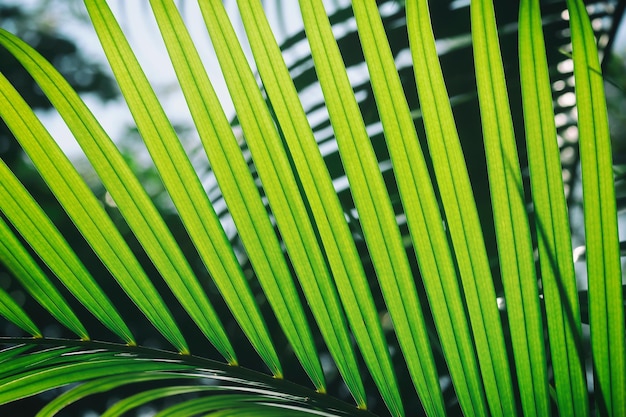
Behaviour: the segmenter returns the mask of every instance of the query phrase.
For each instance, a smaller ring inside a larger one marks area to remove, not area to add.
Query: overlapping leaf
[[[357,26],[412,242],[402,238],[389,195],[321,0],[299,1],[313,57],[369,253],[397,336],[406,365],[427,415],[446,415],[433,348],[438,341],[428,335],[406,249],[411,242],[459,404],[466,415],[513,415],[518,411],[513,387],[517,385],[524,415],[548,415],[550,408],[535,267],[492,3],[482,0],[471,1],[473,44],[500,264],[516,371],[514,377],[504,345],[505,336],[496,306],[494,286],[476,208],[437,55],[426,0],[408,1],[407,16],[412,55],[429,147],[437,182],[433,188],[374,0],[353,3]],[[324,375],[287,260],[287,254],[330,352],[360,409],[366,406],[364,389],[343,311],[369,370],[393,416],[405,414],[403,404],[365,273],[327,170],[259,1],[238,1],[267,97],[260,91],[220,0],[204,1],[200,5],[282,241],[278,239],[243,156],[173,1],[152,0],[151,4],[212,167],[257,276],[287,337],[318,391],[325,391]],[[118,415],[146,403],[185,394],[202,394],[164,409],[159,416],[232,415],[368,414],[351,406],[305,388],[242,369],[187,356],[92,342],[11,338],[10,343],[27,343],[0,352],[0,405],[83,380],[44,408],[40,416],[52,415],[75,401],[129,384],[166,381],[172,386],[143,391],[114,405],[106,415]],[[548,78],[538,2],[524,0],[520,10],[520,57],[532,187],[557,404],[562,414],[589,414],[580,348],[580,322]],[[597,410],[602,414],[621,416],[626,412],[626,363],[619,251],[605,101],[591,27],[581,0],[568,0],[573,38],[587,237],[590,316]],[[283,375],[278,357],[235,254],[190,162],[105,1],[85,1],[135,120],[192,241],[238,322],[275,377]],[[188,313],[231,364],[237,362],[230,340],[171,234],[134,175],[86,107],[49,64],[13,36],[0,31],[0,40],[27,68],[69,124],[142,245]],[[0,76],[0,112],[89,244],[136,304],[181,353],[188,352],[183,335],[131,251],[83,181],[12,86]],[[0,164],[0,259],[49,312],[85,340],[88,334],[3,218],[7,219],[43,261],[93,314],[131,345],[134,341],[122,319],[91,279],[54,226],[7,167]],[[13,299],[0,288],[0,313],[38,338],[41,333]],[[29,345],[41,343],[57,346],[33,352]],[[211,385],[197,385],[190,381],[209,378]],[[436,189],[444,207],[440,213]]]
[[[587,416],[589,411],[582,353],[579,348],[581,344],[580,316],[572,256],[572,247],[560,160],[560,155],[557,142],[551,91],[543,39],[541,15],[538,0],[523,0],[520,5],[520,32],[519,36],[520,66],[528,155],[537,233],[541,276],[555,385],[558,406],[562,415],[575,416]]]
[[[491,196],[498,249],[498,255],[509,319],[512,344],[519,384],[524,388],[521,392],[522,408],[526,416],[549,414],[548,382],[546,359],[542,338],[543,331],[532,245],[515,136],[505,80],[493,5],[491,1],[473,0],[471,4],[472,37],[478,93]],[[504,345],[494,338],[495,343],[489,345],[492,353],[495,379],[488,378],[487,393],[493,415],[515,415],[516,411],[511,374]]]
[[[349,323],[369,369],[385,401],[391,403],[397,400],[397,386],[388,351],[364,270],[336,193],[292,81],[277,44],[272,41],[269,23],[262,16],[262,8],[257,0],[239,1],[240,9],[261,77],[275,113],[313,214],[338,291],[343,303]]]
[[[242,49],[236,38],[235,32],[220,0],[199,3],[237,113],[250,151],[281,235],[305,296],[331,354],[335,359],[345,381],[360,407],[365,407],[365,395],[342,308],[337,293],[297,184],[279,134]],[[304,345],[308,351],[299,353],[300,359],[318,389],[325,390],[325,384],[321,369],[314,368],[318,359],[310,357],[312,349]],[[287,280],[282,278],[286,285]]]
[[[606,101],[597,48],[589,18],[583,2],[579,0],[567,0],[572,41],[580,145],[587,267],[589,295],[589,311],[592,352],[594,366],[596,401],[599,413],[612,416],[619,416],[626,413],[626,347],[624,319],[624,303],[622,289],[622,278],[610,139]]]
[[[187,347],[182,335],[161,298],[118,230],[82,178],[29,107],[3,76],[0,76],[0,99],[2,103],[0,113],[33,161],[51,189],[75,224],[120,285],[162,334],[181,352],[188,352]],[[114,329],[128,342],[132,341],[126,326],[102,294],[97,292],[91,295],[90,291],[97,291],[96,287],[92,286],[88,289],[81,288],[82,292],[78,297],[96,304],[92,310],[108,326]],[[30,211],[37,212],[36,205],[13,177],[13,185],[6,189],[14,191],[13,198],[18,198],[10,215],[18,212],[18,208],[23,210],[25,203],[31,207]],[[63,265],[76,256],[66,245],[58,265]],[[24,213],[18,227],[28,227],[30,213]],[[6,168],[1,179],[12,180]],[[41,213],[41,218],[45,220],[45,215]]]

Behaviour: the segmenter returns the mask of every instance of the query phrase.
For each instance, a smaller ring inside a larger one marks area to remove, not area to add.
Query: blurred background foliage
[[[499,276],[477,98],[469,29],[469,0],[436,0],[430,4],[437,45],[482,223],[495,277]],[[119,100],[119,92],[105,63],[82,51],[78,37],[70,37],[72,20],[85,23],[86,18],[80,1],[65,1],[65,15],[49,15],[51,0],[39,0],[32,8],[0,1],[0,25],[30,43],[59,69],[78,92],[94,96],[103,102]],[[288,65],[361,252],[383,323],[390,326],[363,240],[354,207],[304,33],[293,29],[293,0],[265,0]],[[567,16],[563,0],[545,0],[543,4],[545,34],[565,183],[571,215],[581,225],[576,118]],[[626,50],[614,47],[625,4],[623,0],[586,1],[602,54],[611,122],[619,206],[626,209]],[[120,121],[124,125],[118,145],[158,207],[208,293],[238,351],[242,366],[265,371],[233,319],[198,258],[149,159],[138,133],[130,122]],[[342,0],[327,1],[336,36],[404,235],[408,233],[382,132],[381,126],[349,2]],[[42,205],[106,292],[120,300],[126,298],[59,206],[4,124],[0,120],[0,155]],[[527,192],[529,187],[521,107],[517,45],[517,5],[507,0],[495,0],[495,6],[519,152]],[[399,0],[379,0],[380,9],[420,139],[425,137],[410,59],[403,2]],[[178,132],[203,180],[208,193],[243,264],[253,290],[261,300],[263,296],[247,258],[190,121],[174,122]],[[177,318],[186,314],[171,295],[84,158],[79,155],[72,158],[120,229]],[[30,77],[4,49],[0,49],[0,68],[32,107],[41,112],[50,112],[51,106]],[[0,265],[0,286],[12,295],[38,323],[49,323],[42,331],[48,337],[73,337],[23,292]],[[137,318],[130,326],[140,344],[158,348],[168,347],[167,343],[150,331],[150,326],[130,303],[117,303],[123,316]],[[331,394],[349,400],[350,395],[341,381],[318,332],[314,329]],[[53,393],[46,393],[39,399],[29,399],[3,408],[2,415],[33,415]],[[305,385],[309,384],[293,355],[277,352],[284,358],[292,358],[291,363],[283,363],[287,379]],[[276,346],[290,350],[266,302],[261,304]],[[67,408],[68,415],[94,415],[116,397],[114,391],[91,403],[92,410]],[[212,359],[220,356],[198,336],[188,338],[192,351]],[[110,332],[86,314],[84,324],[101,332],[92,332],[94,339],[111,339]],[[127,26],[135,19],[151,19],[147,0],[146,15],[136,16],[121,6],[120,21]],[[0,322],[4,336],[19,336],[22,332],[6,322]],[[373,411],[385,414],[379,398],[370,398]],[[408,375],[399,372],[399,387],[411,388]],[[582,244],[582,226],[574,230],[575,247]],[[583,267],[579,267],[582,299],[586,298]],[[449,382],[441,381],[451,403],[454,397]],[[407,252],[418,275],[413,252],[407,237]],[[389,337],[393,357],[397,357],[397,341]],[[408,410],[419,410],[420,406],[415,398],[415,404],[405,404]],[[231,126],[240,133],[237,119],[233,113]],[[184,15],[191,1],[179,1]],[[441,369],[445,371],[443,357],[435,350]],[[502,295],[502,284],[496,281],[496,290]],[[83,309],[75,301],[72,305],[78,313]],[[245,138],[239,134],[241,145],[245,152]],[[175,87],[164,88],[165,98]],[[233,11],[235,0],[225,0]],[[68,301],[74,299],[60,286]],[[250,170],[255,173],[254,163],[249,159]],[[582,262],[585,251],[577,249]],[[131,31],[133,36],[149,36]],[[503,325],[507,322],[506,314],[502,314]],[[263,186],[255,175],[260,191]]]

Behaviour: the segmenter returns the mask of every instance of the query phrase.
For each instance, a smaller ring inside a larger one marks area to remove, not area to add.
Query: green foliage
[[[17,301],[0,288],[0,314],[33,337],[0,337],[7,348],[0,352],[0,406],[57,388],[70,386],[41,409],[39,416],[55,415],[77,401],[131,385],[139,388],[107,409],[105,416],[117,416],[150,403],[167,404],[157,416],[226,415],[368,415],[368,389],[376,389],[393,417],[417,413],[410,398],[417,398],[428,417],[455,413],[455,402],[466,416],[560,415],[626,415],[626,357],[622,284],[610,139],[602,80],[591,24],[581,0],[568,1],[580,132],[594,389],[587,388],[579,304],[539,0],[521,0],[519,12],[519,57],[533,217],[528,215],[512,109],[508,94],[493,4],[488,0],[471,0],[471,33],[495,233],[493,243],[481,223],[468,169],[436,49],[428,0],[405,1],[409,43],[427,146],[421,147],[416,122],[375,0],[357,0],[352,6],[402,209],[399,214],[385,176],[322,0],[299,0],[305,31],[362,234],[353,232],[281,51],[258,0],[237,0],[262,87],[255,78],[221,0],[207,0],[199,3],[248,147],[242,151],[174,0],[149,0],[212,171],[241,241],[241,248],[228,238],[221,219],[111,10],[105,0],[85,0],[85,5],[123,95],[193,249],[184,249],[119,150],[78,95],[50,63],[16,36],[0,28],[0,43],[30,74],[70,128],[151,265],[148,270],[110,216],[14,86],[0,73],[0,117],[5,121],[89,247],[136,308],[173,347],[173,352],[145,347],[131,334],[132,318],[121,313],[120,304],[129,302],[102,279],[95,280],[58,228],[5,163],[0,163],[0,261],[46,311],[81,339],[54,339],[41,332]],[[272,376],[238,366],[241,344],[228,328],[232,316]],[[328,381],[321,364],[326,348],[357,407],[326,394]],[[173,312],[179,306],[211,345],[226,359],[228,365],[188,347],[194,332]],[[296,357],[315,389],[283,380],[285,364]],[[112,342],[92,341],[89,335],[98,325],[89,314],[111,331]],[[507,317],[500,317],[495,286],[503,285]],[[499,270],[491,270],[487,246],[497,245]],[[400,373],[409,375],[413,389],[398,384]],[[536,230],[539,265],[535,266],[532,225]],[[207,290],[207,272],[223,299]],[[409,232],[402,234],[398,214],[404,215]],[[454,393],[442,389],[449,376]],[[398,352],[390,351],[391,339],[397,339]],[[243,248],[250,265],[237,257]],[[248,150],[255,165],[251,170],[246,155]],[[170,397],[182,398],[173,405],[165,401]],[[315,340],[318,328],[325,346]],[[388,312],[391,324],[381,321]],[[277,345],[285,339],[290,349]]]

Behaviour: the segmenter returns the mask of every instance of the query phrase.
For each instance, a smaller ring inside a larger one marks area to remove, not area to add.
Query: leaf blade
[[[157,374],[159,373],[146,373],[130,377],[126,374],[100,378],[98,379],[83,383],[65,392],[46,404],[37,414],[35,417],[52,417],[68,406],[88,396],[108,391],[125,385],[150,381],[165,380],[185,378],[193,378],[188,376],[169,373]],[[216,389],[213,387],[199,386],[186,386],[178,388],[177,393],[186,393]],[[112,416],[118,404],[124,400],[117,402],[114,406],[109,408],[101,417]],[[118,416],[129,409],[118,412]],[[160,398],[159,397],[149,397],[148,401],[155,398]]]
[[[302,0],[300,6],[315,65],[338,144],[339,150],[349,182],[378,278],[403,353],[414,384],[422,397],[428,397],[431,387],[438,387],[438,378],[424,325],[423,316],[411,272],[390,201],[356,101],[343,62],[321,2]],[[403,406],[399,403],[387,403],[393,415],[403,415]],[[395,296],[399,293],[404,294],[400,303]]]
[[[0,288],[0,315],[1,315],[14,324],[31,335],[36,338],[42,337],[41,332],[38,328],[26,313],[13,299],[4,289]]]
[[[250,149],[271,207],[303,291],[326,343],[359,406],[364,406],[364,394],[353,351],[350,345],[345,319],[338,297],[305,207],[278,133],[241,48],[235,41],[236,37],[233,29],[220,2],[214,1],[200,4],[229,88]]]
[[[44,178],[51,189],[74,223],[109,270],[129,296],[162,334],[181,352],[188,352],[186,344],[171,315],[159,295],[121,235],[82,178],[29,107],[3,76],[0,76],[0,98],[3,103],[0,110],[3,118]],[[106,305],[106,313],[114,314],[114,309]],[[125,341],[133,340],[125,336]]]
[[[353,2],[357,24],[371,76],[372,84],[396,176],[420,270],[451,377],[464,411],[469,415],[481,398],[483,390],[468,322],[452,255],[437,201],[415,130],[414,123],[395,66],[394,59],[388,44],[384,42],[385,33],[374,1]],[[429,42],[430,22],[427,2],[409,1],[406,6],[410,45],[415,52],[423,47],[423,53],[429,53],[429,66],[438,64],[436,50],[425,48],[424,43]],[[421,93],[425,95],[447,94],[438,90],[439,86],[432,82],[428,87],[431,91]],[[416,52],[413,56],[414,68],[423,66],[422,60]],[[432,414],[445,414],[442,403],[437,410],[430,406]],[[423,107],[436,105],[424,100]],[[369,44],[376,47],[368,48]]]
[[[205,150],[219,186],[248,253],[253,267],[259,263],[267,265],[282,257],[271,225],[268,220],[266,210],[260,202],[260,197],[231,128],[182,19],[172,1],[152,1],[153,9],[172,62]],[[258,319],[248,321],[247,332],[254,334],[263,328],[265,333],[260,339],[257,335],[256,347],[264,353],[267,362],[276,375],[282,375],[282,371],[276,354],[251,292],[244,280],[238,280],[241,284],[236,291],[239,297],[243,297],[239,310],[248,314],[256,308]],[[248,237],[251,232],[256,234],[251,243]]]
[[[39,206],[4,163],[0,160],[0,208],[47,265],[80,302],[106,326],[128,343],[134,343],[133,337],[120,315],[71,249],[69,245]],[[3,256],[3,262],[15,275],[36,300],[58,320],[83,339],[89,339],[88,334],[65,300],[59,297],[58,292],[34,261],[12,234],[2,234],[9,244],[9,250]]]
[[[84,339],[89,339],[87,331],[68,305],[66,301],[43,273],[36,263],[21,244],[5,222],[0,217],[0,258],[5,267],[15,276],[29,293],[48,311],[60,322],[80,337]],[[4,316],[36,337],[42,337],[41,333],[37,328],[10,296],[3,291],[0,297],[9,314],[13,312],[12,316]],[[0,206],[0,210],[4,212],[11,211],[8,207],[9,198],[5,196],[4,180],[0,180],[0,199],[5,200]],[[0,175],[4,176],[5,163],[0,161]],[[15,213],[10,217],[16,219]],[[18,219],[16,223],[23,223]]]
[[[569,10],[574,66],[575,90],[577,103],[584,205],[584,216],[589,294],[589,307],[592,353],[594,365],[596,404],[599,408],[599,413],[616,416],[626,414],[626,351],[622,280],[610,137],[602,74],[591,24],[584,5],[581,1],[567,0]]]
[[[482,231],[464,157],[437,53],[427,2],[413,0],[410,4],[413,18],[408,20],[409,31],[414,33],[411,37],[411,49],[414,62],[424,64],[414,65],[415,76],[427,137],[428,145],[439,188],[465,296],[482,378],[485,384],[490,383],[492,394],[494,386],[493,363],[491,348],[494,344],[502,357],[503,337],[499,314],[495,302],[496,296]],[[479,395],[471,395],[460,386],[461,404],[465,404],[463,412],[481,415],[487,414],[483,382],[476,379],[477,365],[470,362],[465,365],[467,370],[473,373],[473,392],[483,392]],[[498,407],[497,395],[493,395],[488,405]],[[419,20],[421,25],[413,24]]]
[[[210,315],[214,313],[207,296],[182,252],[152,201],[131,170],[121,154],[93,115],[71,87],[53,67],[33,50],[18,39],[7,34],[0,38],[41,85],[44,92],[60,112],[105,185],[128,224],[170,288],[194,321],[207,336],[212,335],[207,329],[211,322]]]
[[[549,412],[548,381],[546,359],[542,340],[543,332],[531,238],[526,211],[522,181],[501,55],[493,5],[488,1],[476,0],[471,2],[472,34],[476,75],[483,133],[498,248],[498,254],[504,287],[517,375],[520,383],[525,389],[521,393],[522,405],[525,415],[544,415]],[[505,415],[513,415],[515,407],[513,388],[504,346],[494,351],[495,369],[504,371],[495,373],[497,388],[491,397],[495,400],[497,391],[502,402],[502,408]]]
[[[543,35],[539,2],[532,0],[523,0],[520,5],[519,41],[522,93],[532,193],[537,231],[539,254],[551,353],[558,407],[561,415],[586,416],[589,412],[584,367],[580,349],[581,343],[580,311],[572,255],[571,236],[568,221],[567,207],[564,193],[560,155],[557,142],[551,91]]]
[[[86,6],[105,52],[135,121],[164,184],[174,203],[186,229],[199,252],[203,261],[214,277],[232,276],[243,280],[243,274],[221,225],[187,156],[144,73],[106,2],[94,0],[85,0]],[[203,317],[205,321],[197,321],[202,330],[225,358],[233,364],[237,363],[236,354],[219,319],[206,299],[202,306],[210,311]],[[215,283],[231,284],[226,279]]]
[[[262,8],[258,1],[240,1],[239,6],[261,77],[296,168],[317,225],[329,264],[351,328],[374,380],[386,402],[392,402],[394,394],[398,389],[388,350],[360,258],[330,177],[286,66],[282,58],[279,47],[273,39],[267,20],[262,18]]]

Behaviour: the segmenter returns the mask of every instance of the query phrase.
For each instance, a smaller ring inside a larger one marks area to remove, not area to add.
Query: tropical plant
[[[3,337],[0,355],[0,405],[69,385],[37,414],[50,416],[87,397],[132,386],[141,387],[113,405],[102,415],[117,416],[148,403],[178,396],[182,400],[164,406],[159,416],[217,415],[369,415],[364,381],[370,377],[392,416],[419,413],[406,407],[412,397],[418,398],[426,416],[446,415],[458,406],[464,415],[549,415],[554,409],[563,416],[626,415],[626,361],[622,283],[610,141],[600,65],[592,28],[582,0],[567,0],[574,66],[584,201],[589,315],[593,377],[588,382],[579,305],[539,1],[521,0],[519,11],[519,58],[535,232],[529,221],[492,1],[471,0],[472,40],[499,268],[493,273],[436,49],[427,0],[406,0],[406,21],[428,152],[425,159],[375,0],[356,0],[352,6],[403,210],[396,213],[321,0],[299,1],[307,37],[362,233],[358,238],[350,228],[298,95],[259,1],[238,0],[238,7],[263,86],[259,86],[220,0],[204,0],[199,3],[262,188],[262,195],[173,0],[150,0],[151,5],[187,103],[245,253],[230,240],[176,134],[105,0],[85,0],[86,8],[141,135],[196,252],[185,254],[135,174],[89,110],[54,67],[18,37],[0,29],[0,43],[24,66],[69,126],[143,251],[134,251],[99,201],[13,86],[0,73],[0,114],[91,249],[133,303],[174,349],[161,350],[139,345],[119,307],[126,302],[104,279],[96,280],[48,216],[3,161],[0,165],[0,261],[47,312],[79,337],[56,339],[43,334],[15,299],[0,288],[0,313],[32,337]],[[326,394],[326,378],[314,338],[317,328],[356,406]],[[272,376],[237,366],[241,344],[223,324],[232,315]],[[180,305],[226,363],[189,348],[186,338],[197,330],[177,323],[171,311]],[[315,388],[283,380],[283,364],[296,357]],[[190,266],[200,258],[231,313],[212,307],[220,301]],[[373,293],[381,292],[393,331],[386,335]],[[91,340],[99,325],[85,326],[92,316],[113,333],[109,342]],[[499,315],[495,284],[503,283],[506,317]],[[417,396],[398,384],[397,374],[407,372]],[[148,272],[137,259],[145,253],[155,267]],[[409,234],[401,235],[397,218],[405,216]],[[390,352],[386,339],[396,337],[400,352]],[[291,350],[282,349],[275,339],[284,337]],[[453,387],[452,399],[443,393],[445,386]],[[362,237],[368,250],[356,248]]]

